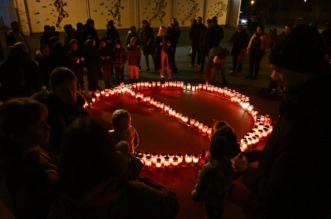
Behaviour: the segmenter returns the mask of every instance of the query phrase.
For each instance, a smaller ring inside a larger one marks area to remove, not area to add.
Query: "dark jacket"
[[[101,183],[93,189],[85,192],[81,197],[74,198],[65,194],[61,195],[59,200],[59,204],[53,208],[50,219],[82,218],[87,219],[92,219],[96,218],[101,219],[108,219],[112,218],[121,219],[139,218],[154,219],[171,219],[175,218],[179,211],[179,204],[175,193],[169,190],[147,178],[129,181],[129,182],[119,184],[118,178],[114,177]]]
[[[58,162],[60,151],[60,144],[61,138],[66,127],[75,119],[81,116],[88,116],[87,110],[83,107],[84,101],[83,97],[77,93],[77,102],[73,105],[69,105],[64,103],[56,96],[52,92],[48,91],[40,91],[31,97],[45,104],[48,108],[48,112],[47,123],[51,126],[49,144],[45,148],[49,153],[54,160]]]
[[[258,170],[249,167],[243,174],[245,184],[249,186],[255,194],[255,198],[252,202],[258,203],[255,210],[269,218],[328,218],[331,207],[331,202],[329,198],[331,194],[331,179],[327,175],[331,168],[331,164],[329,158],[331,153],[330,140],[329,135],[331,131],[331,118],[329,115],[331,108],[329,104],[331,100],[328,90],[329,83],[331,76],[327,75],[319,78],[312,79],[303,86],[291,90],[287,90],[285,98],[280,107],[280,119],[274,128],[265,146]]]

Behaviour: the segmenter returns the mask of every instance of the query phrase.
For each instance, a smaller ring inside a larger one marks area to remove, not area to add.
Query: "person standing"
[[[191,67],[194,67],[195,61],[196,58],[197,60],[198,67],[200,67],[201,61],[201,52],[199,46],[199,40],[201,32],[205,29],[206,29],[206,27],[202,22],[202,17],[198,16],[196,20],[196,24],[193,23],[189,32],[189,37],[191,40],[192,53],[191,54]]]
[[[233,65],[231,74],[233,75],[240,74],[242,69],[242,67],[244,60],[249,39],[248,40],[248,35],[245,29],[240,25],[238,25],[236,31],[232,36],[229,41],[229,42],[232,46],[231,53],[231,55],[233,59]]]
[[[153,30],[150,26],[148,20],[143,20],[143,27],[140,33],[140,39],[142,47],[144,58],[145,56],[146,67],[146,71],[150,71],[149,56],[153,57],[152,58],[153,64],[154,64],[154,68],[155,70],[157,69],[156,65],[155,42],[155,38]]]
[[[166,29],[164,26],[160,26],[158,34],[156,38],[156,56],[157,66],[159,70],[160,68],[160,74],[161,80],[165,80],[164,71],[164,67],[166,67],[167,75],[169,80],[173,79],[172,78],[172,70],[174,65],[173,54],[172,40],[170,36],[166,35]]]
[[[330,67],[325,60],[325,52],[322,37],[316,28],[306,25],[301,25],[294,28],[290,34],[279,43],[275,44],[270,53],[270,63],[272,70],[272,78],[278,78],[284,85],[284,99],[280,105],[279,118],[263,149],[258,168],[252,167],[245,157],[235,159],[233,165],[236,171],[241,174],[243,182],[252,192],[251,199],[244,208],[247,218],[314,218],[325,219],[329,218],[331,202],[329,198],[331,194],[331,178],[326,176],[331,167],[329,159],[331,152],[329,141],[329,135],[331,131],[331,117],[328,116],[331,111],[329,89],[331,77]]]
[[[179,40],[180,34],[180,29],[179,24],[176,18],[172,18],[171,21],[171,23],[167,30],[167,32],[166,34],[171,37],[172,41],[172,45],[173,51],[172,53],[173,57],[171,58],[174,62],[174,64],[172,72],[175,73],[178,71],[176,64],[176,60],[175,58],[177,45]]]
[[[278,96],[282,96],[283,94],[283,87],[281,83],[280,84],[278,80],[274,80],[273,78],[270,78],[269,89],[270,95],[274,95],[277,94]],[[293,29],[293,25],[291,24],[286,24],[284,27],[284,31],[275,38],[274,44],[278,43],[285,39],[288,35]]]
[[[28,51],[30,54],[30,47],[25,35],[21,31],[19,22],[15,21],[14,21],[12,22],[11,23],[11,29],[6,33],[5,37],[6,43],[8,47],[12,47],[15,43],[20,42],[25,43],[27,46]]]
[[[115,73],[116,81],[117,85],[120,85],[122,83],[124,83],[124,73],[125,65],[127,61],[127,54],[126,50],[122,47],[122,43],[120,40],[116,40],[115,42],[115,46],[113,50],[114,60],[113,64],[115,69]]]
[[[129,74],[130,83],[138,82],[139,80],[139,66],[141,58],[141,49],[140,44],[137,37],[132,37],[128,45],[127,46],[128,56]]]
[[[202,73],[204,72],[205,62],[206,57],[208,57],[209,53],[209,51],[212,47],[216,45],[215,42],[215,31],[213,27],[212,29],[212,20],[210,19],[208,19],[206,24],[206,29],[203,30],[200,35],[199,40],[199,47],[201,55],[199,72]]]
[[[258,76],[260,69],[260,64],[262,59],[264,55],[265,50],[269,47],[269,39],[267,35],[264,31],[264,26],[262,25],[258,25],[256,32],[255,31],[250,39],[247,49],[247,53],[249,56],[249,73],[246,77],[247,79],[251,79],[256,80]]]
[[[197,202],[203,202],[208,219],[218,219],[222,218],[224,211],[224,203],[227,199],[230,190],[235,177],[235,173],[231,163],[231,159],[238,155],[240,151],[236,136],[230,126],[224,124],[224,126],[216,130],[211,137],[208,162],[204,164],[199,172],[194,190],[191,193],[192,199]]]

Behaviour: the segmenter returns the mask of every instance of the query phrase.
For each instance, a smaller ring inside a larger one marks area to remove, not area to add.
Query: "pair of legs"
[[[164,67],[166,67],[167,75],[168,75],[168,79],[172,79],[172,69],[170,68],[170,64],[168,55],[162,48],[161,54],[161,58],[160,75],[161,79],[164,79],[165,75],[164,77]]]
[[[257,79],[260,69],[260,64],[264,54],[264,51],[262,50],[260,50],[249,54],[249,75],[245,78],[248,78]]]
[[[200,51],[198,45],[199,44],[192,44],[192,48],[190,49],[192,49],[191,58],[191,64],[192,68],[194,66],[196,57],[197,57],[197,63],[200,67],[201,55]]]
[[[151,69],[150,68],[149,60],[149,56],[153,57],[152,58],[153,63],[154,67],[155,70],[155,53],[148,53],[144,52],[144,54],[147,70]]]
[[[130,83],[136,82],[139,81],[139,67],[135,65],[129,65],[129,73]]]
[[[227,85],[228,83],[226,78],[224,64],[225,60],[223,58],[221,62],[222,63],[213,63],[213,60],[209,60],[208,63],[208,65],[205,72],[206,78],[206,82],[209,84],[215,85],[216,81],[216,74],[218,69],[219,69],[221,74],[222,82],[223,85]]]
[[[243,63],[238,61],[239,54],[235,54],[234,56],[233,54],[233,70],[232,68],[233,74],[238,73],[240,74],[242,70],[242,67]]]
[[[123,82],[124,84],[124,66],[115,66],[115,76],[117,85],[121,84]]]
[[[105,87],[106,88],[111,88],[111,65],[109,64],[103,64],[102,67],[103,72],[103,76]]]

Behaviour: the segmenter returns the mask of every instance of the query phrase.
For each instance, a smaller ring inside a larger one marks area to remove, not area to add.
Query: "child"
[[[128,60],[130,79],[130,83],[136,82],[139,81],[139,64],[141,60],[141,57],[140,46],[138,42],[138,38],[136,37],[132,37],[130,41],[129,45],[127,45],[128,55]]]
[[[143,164],[135,155],[130,152],[130,146],[128,142],[126,141],[121,141],[116,144],[116,151],[122,155],[127,162],[128,164],[128,179],[131,180],[138,179],[139,177],[139,175],[143,166]]]
[[[193,201],[202,202],[203,201],[208,218],[222,218],[224,210],[224,203],[232,186],[232,183],[235,177],[235,173],[231,161],[239,152],[239,145],[236,139],[237,139],[231,127],[225,125],[214,132],[211,138],[210,147],[210,159],[200,170],[195,188],[191,193]]]
[[[126,110],[122,109],[118,109],[117,111],[116,109],[112,115],[112,123],[113,129],[109,131],[114,142],[114,144],[116,144],[122,140],[126,141],[129,143],[130,147],[130,152],[134,154],[134,150],[138,147],[139,142],[139,138],[138,134],[136,130],[131,124],[131,117],[130,113]]]
[[[127,53],[123,47],[122,47],[120,39],[115,41],[115,46],[113,50],[114,58],[114,64],[116,81],[118,85],[122,83],[124,83],[124,70],[127,59]]]

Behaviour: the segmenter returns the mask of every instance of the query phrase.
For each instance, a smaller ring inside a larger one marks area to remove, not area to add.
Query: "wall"
[[[142,20],[146,19],[150,21],[152,27],[157,27],[161,25],[167,26],[170,24],[171,18],[175,17],[179,22],[181,27],[189,27],[191,23],[190,20],[200,15],[205,20],[214,16],[218,17],[219,24],[230,24],[230,26],[236,26],[238,20],[238,16],[241,0],[124,0],[77,0],[73,1],[65,0],[0,0],[0,11],[12,11],[5,18],[7,24],[14,20],[13,14],[17,13],[21,22],[28,24],[28,28],[24,28],[25,34],[42,32],[45,24],[56,26],[60,32],[65,24],[72,24],[74,27],[78,21],[84,23],[89,18],[95,19],[96,29],[105,29],[107,21],[114,20],[117,29],[128,28],[133,25],[140,27],[142,26]],[[17,8],[13,7],[15,1]]]

